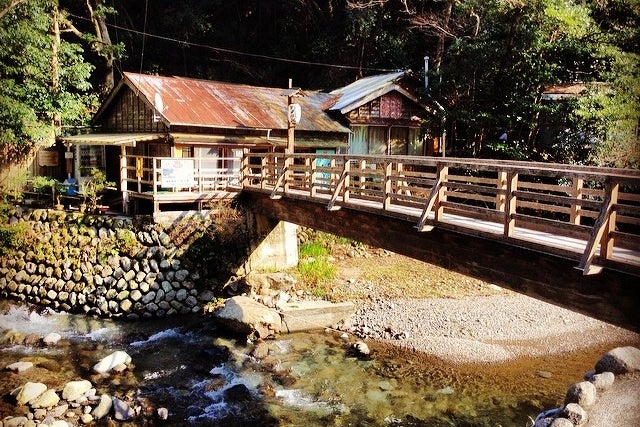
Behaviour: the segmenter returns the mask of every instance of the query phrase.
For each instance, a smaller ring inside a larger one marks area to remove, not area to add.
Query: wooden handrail
[[[574,257],[585,274],[597,271],[596,266],[620,262],[619,254],[635,236],[640,240],[640,171],[636,170],[514,161],[406,156],[314,154],[250,153],[247,155],[261,162],[244,162],[253,169],[260,168],[260,182],[245,183],[245,190],[278,191],[282,178],[266,168],[266,164],[294,164],[296,174],[285,194],[289,197],[305,198],[327,204],[328,209],[335,209],[337,205],[368,211],[376,210],[382,215],[416,219],[416,229],[427,232],[437,226],[472,232],[538,249],[540,245],[530,242],[532,232],[576,240],[576,248],[567,249],[558,241],[552,252],[581,250]],[[473,221],[494,225],[501,231],[471,230]],[[325,159],[329,166],[319,166],[318,159]],[[640,254],[636,268],[640,269]],[[465,224],[460,218],[469,218]]]

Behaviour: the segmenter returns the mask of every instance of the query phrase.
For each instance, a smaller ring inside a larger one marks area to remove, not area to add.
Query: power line
[[[250,57],[296,64],[318,66],[353,70],[374,71],[381,72],[392,72],[399,71],[399,69],[374,68],[353,66],[310,61],[299,60],[245,52],[203,44],[190,42],[169,37],[149,33],[145,31],[141,31],[113,24],[105,24],[108,26],[117,30],[125,31],[142,36],[143,38],[147,37],[189,46],[203,48],[219,52],[232,54],[242,56]],[[89,19],[78,15],[68,14],[75,18],[89,21]]]

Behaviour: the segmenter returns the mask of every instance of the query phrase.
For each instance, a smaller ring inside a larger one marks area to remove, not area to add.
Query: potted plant
[[[83,199],[83,203],[85,206],[85,210],[92,212],[105,212],[108,207],[101,206],[98,210],[98,204],[107,188],[116,184],[106,180],[106,175],[101,169],[93,168],[90,173],[90,178],[83,183],[82,191]]]
[[[61,183],[54,179],[43,176],[35,176],[32,181],[32,187],[34,192],[42,194],[49,192],[51,193],[51,203],[55,209],[60,210],[64,208],[60,201],[60,197],[63,191],[64,191],[64,187]]]

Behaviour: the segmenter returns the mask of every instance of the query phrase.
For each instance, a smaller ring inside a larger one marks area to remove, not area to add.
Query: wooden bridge
[[[640,171],[634,170],[509,161],[418,157],[311,154],[252,153],[244,158],[241,172],[243,193],[257,213],[351,238],[496,283],[502,286],[635,330],[640,330]]]

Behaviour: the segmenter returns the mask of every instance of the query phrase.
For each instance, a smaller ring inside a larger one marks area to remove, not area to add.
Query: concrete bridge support
[[[289,222],[275,220],[258,213],[254,215],[255,230],[259,237],[251,240],[258,243],[252,251],[247,261],[247,271],[264,269],[269,270],[275,269],[279,270],[294,267],[298,264],[298,254],[297,225]]]
[[[638,276],[606,269],[597,275],[583,276],[575,261],[500,242],[437,228],[427,232],[418,232],[412,222],[345,208],[329,212],[323,204],[282,198],[275,200],[264,194],[256,193],[244,193],[247,203],[256,214],[328,232],[356,240],[491,282],[506,288],[636,331],[640,331],[640,295],[637,291]]]

